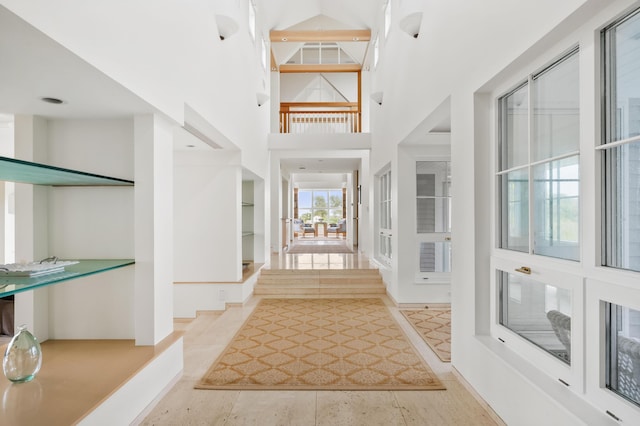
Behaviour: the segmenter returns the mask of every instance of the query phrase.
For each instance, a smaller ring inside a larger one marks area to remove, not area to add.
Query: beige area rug
[[[201,389],[273,390],[441,390],[445,388],[434,373],[417,353],[381,299],[263,299],[227,347],[195,387]]]
[[[444,308],[441,309],[435,308],[430,309],[410,310],[402,310],[400,311],[436,354],[443,362],[451,362],[451,310]]]
[[[310,241],[296,240],[289,248],[287,252],[291,254],[300,254],[333,253],[354,253],[347,245],[345,241],[315,240]]]

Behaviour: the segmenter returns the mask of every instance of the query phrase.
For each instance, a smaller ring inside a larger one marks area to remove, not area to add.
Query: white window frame
[[[392,230],[393,226],[392,213],[392,172],[390,164],[380,171],[376,178],[376,222],[377,234],[376,243],[376,258],[387,265],[391,265],[393,257]]]
[[[497,276],[499,272],[522,274],[517,271],[522,265],[516,261],[495,257],[491,258],[491,269],[492,273],[490,310],[493,316],[490,327],[491,335],[528,361],[547,374],[582,392],[584,388],[584,340],[582,336],[584,332],[584,321],[572,321],[571,328],[571,364],[569,365],[501,324],[499,316],[500,312],[500,291]],[[571,318],[584,319],[584,309],[581,302],[584,298],[583,278],[579,275],[548,268],[544,263],[544,259],[539,259],[543,262],[529,263],[531,274],[526,276],[536,281],[556,287],[565,289],[570,292],[572,309]]]
[[[417,200],[420,198],[437,198],[442,196],[428,197],[417,196],[417,185],[416,183],[415,194],[415,205],[414,210],[416,213],[415,218],[416,222],[414,227],[415,233],[415,262],[416,268],[413,281],[417,284],[445,284],[450,283],[451,277],[451,272],[422,272],[420,269],[420,249],[422,243],[438,243],[451,244],[451,232],[441,232],[421,233],[417,231]],[[418,158],[415,162],[417,177],[417,166],[419,162],[444,162],[449,163],[448,170],[450,170],[451,164],[451,160],[449,157],[441,158],[428,157],[430,158]],[[451,197],[450,186],[452,181],[447,176],[441,183],[449,186],[449,198]],[[451,210],[447,211],[449,217],[448,222],[451,223]],[[452,261],[449,257],[448,262]]]
[[[578,260],[544,254],[535,254],[535,243],[537,224],[540,219],[535,216],[536,207],[535,202],[535,187],[534,171],[537,166],[551,164],[566,159],[577,157],[579,169],[581,161],[580,148],[576,150],[540,160],[533,158],[533,125],[534,120],[533,107],[533,97],[531,93],[535,79],[550,70],[557,64],[569,59],[573,55],[577,55],[578,62],[580,53],[578,46],[574,46],[535,72],[530,73],[525,80],[520,82],[511,89],[498,97],[496,107],[498,122],[497,138],[499,142],[496,152],[497,159],[503,157],[502,144],[506,142],[502,140],[501,119],[503,99],[524,87],[527,91],[528,107],[528,140],[526,148],[527,158],[526,163],[501,167],[500,161],[496,161],[495,174],[497,181],[496,185],[498,189],[496,218],[497,222],[498,237],[496,240],[497,248],[509,251],[519,251],[514,248],[503,247],[503,238],[506,231],[507,222],[504,216],[506,212],[505,206],[508,201],[501,186],[501,180],[512,172],[521,171],[526,171],[528,175],[528,246],[527,251],[521,251],[530,255],[550,257],[565,262],[580,263],[582,259],[582,246],[583,242],[581,238],[582,222],[582,208],[580,208],[578,220]],[[578,204],[581,205],[582,188],[579,186]],[[577,183],[580,185],[580,178]]]

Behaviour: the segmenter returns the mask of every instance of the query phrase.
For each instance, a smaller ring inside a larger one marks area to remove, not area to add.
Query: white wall
[[[397,177],[401,162],[396,157],[396,146],[446,99],[451,96],[451,137],[453,209],[452,338],[453,365],[508,424],[610,424],[614,421],[604,414],[606,406],[591,394],[582,392],[579,385],[567,389],[546,371],[486,334],[489,322],[495,320],[495,313],[489,310],[490,280],[489,256],[493,242],[491,220],[492,202],[491,149],[496,139],[489,136],[488,126],[494,126],[495,118],[491,113],[494,97],[484,98],[480,89],[490,78],[505,78],[528,61],[530,66],[536,57],[555,55],[571,46],[577,39],[554,45],[567,37],[572,31],[611,3],[602,1],[536,2],[468,2],[456,1],[425,4],[416,0],[398,3],[389,39],[382,46],[380,63],[372,78],[372,86],[386,93],[381,108],[372,108],[372,173],[390,161]],[[414,11],[424,11],[419,39],[412,39],[397,29],[397,20]],[[633,2],[618,0],[608,18],[599,20],[599,27]],[[597,38],[597,25],[587,31],[581,41],[590,40],[585,47],[588,53]],[[394,208],[394,224],[402,223],[405,219],[401,199]],[[580,77],[592,76],[597,60],[585,63],[585,73]],[[624,421],[634,423],[639,418],[637,409],[631,409]],[[599,98],[592,90],[582,93],[592,102]],[[588,119],[588,133],[594,134],[593,121]],[[397,79],[397,70],[403,70],[403,79]],[[588,253],[585,261],[592,262],[595,257]],[[396,194],[401,197],[402,189],[396,187]],[[432,43],[436,39],[447,41],[443,43]],[[403,227],[394,226],[394,234]],[[585,212],[586,217],[594,216],[592,212]],[[599,80],[591,78],[590,86]],[[597,356],[592,351],[586,357]]]
[[[266,173],[267,156],[265,142],[268,131],[269,109],[257,107],[256,93],[270,93],[270,77],[259,61],[259,44],[250,39],[248,28],[248,10],[246,1],[228,2],[212,2],[204,0],[181,2],[162,0],[150,3],[119,0],[98,5],[77,1],[37,1],[28,2],[4,0],[0,3],[179,123],[183,123],[184,103],[189,104],[238,147],[252,150],[252,157],[246,159],[247,167],[262,176]],[[237,33],[223,41],[219,40],[215,14],[223,14],[235,20],[239,27]],[[238,125],[239,119],[252,125]],[[239,50],[256,54],[238,54]]]
[[[48,189],[48,223],[49,235],[48,254],[57,256],[62,259],[123,259],[134,258],[134,191],[132,187],[53,187]],[[118,271],[113,271],[49,287],[49,338],[134,338],[133,303],[134,275],[131,266]],[[98,174],[133,180],[133,123],[131,119],[111,119],[107,120],[48,120],[47,142],[49,155],[48,164]],[[86,321],[90,316],[94,321]]]
[[[241,196],[242,172],[237,154],[190,152],[179,151],[175,156],[174,214],[175,240],[175,269],[174,282],[229,282],[241,280],[242,246],[241,242],[242,218]]]

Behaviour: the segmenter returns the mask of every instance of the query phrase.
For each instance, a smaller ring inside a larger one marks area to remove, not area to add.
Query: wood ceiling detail
[[[270,33],[270,42],[337,42],[370,41],[371,37],[371,30],[337,30],[315,31],[300,31],[278,30],[272,30]]]
[[[359,72],[362,68],[360,64],[322,64],[308,65],[300,64],[302,65],[292,64],[282,64],[279,68],[280,73],[325,73],[348,72]]]

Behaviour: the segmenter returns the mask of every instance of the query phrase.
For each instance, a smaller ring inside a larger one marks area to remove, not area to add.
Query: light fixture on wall
[[[401,30],[413,38],[418,38],[420,32],[423,12],[415,12],[405,17],[399,22],[399,26]]]
[[[379,105],[382,105],[383,97],[383,92],[379,91],[380,92],[375,92],[371,93],[371,99],[376,103]]]
[[[257,104],[258,106],[259,107],[266,103],[269,99],[269,95],[265,93],[257,92],[259,93],[256,93]]]
[[[238,25],[236,21],[229,17],[225,15],[216,15],[216,22],[218,30],[219,37],[222,42],[227,39],[233,35],[238,31]]]

